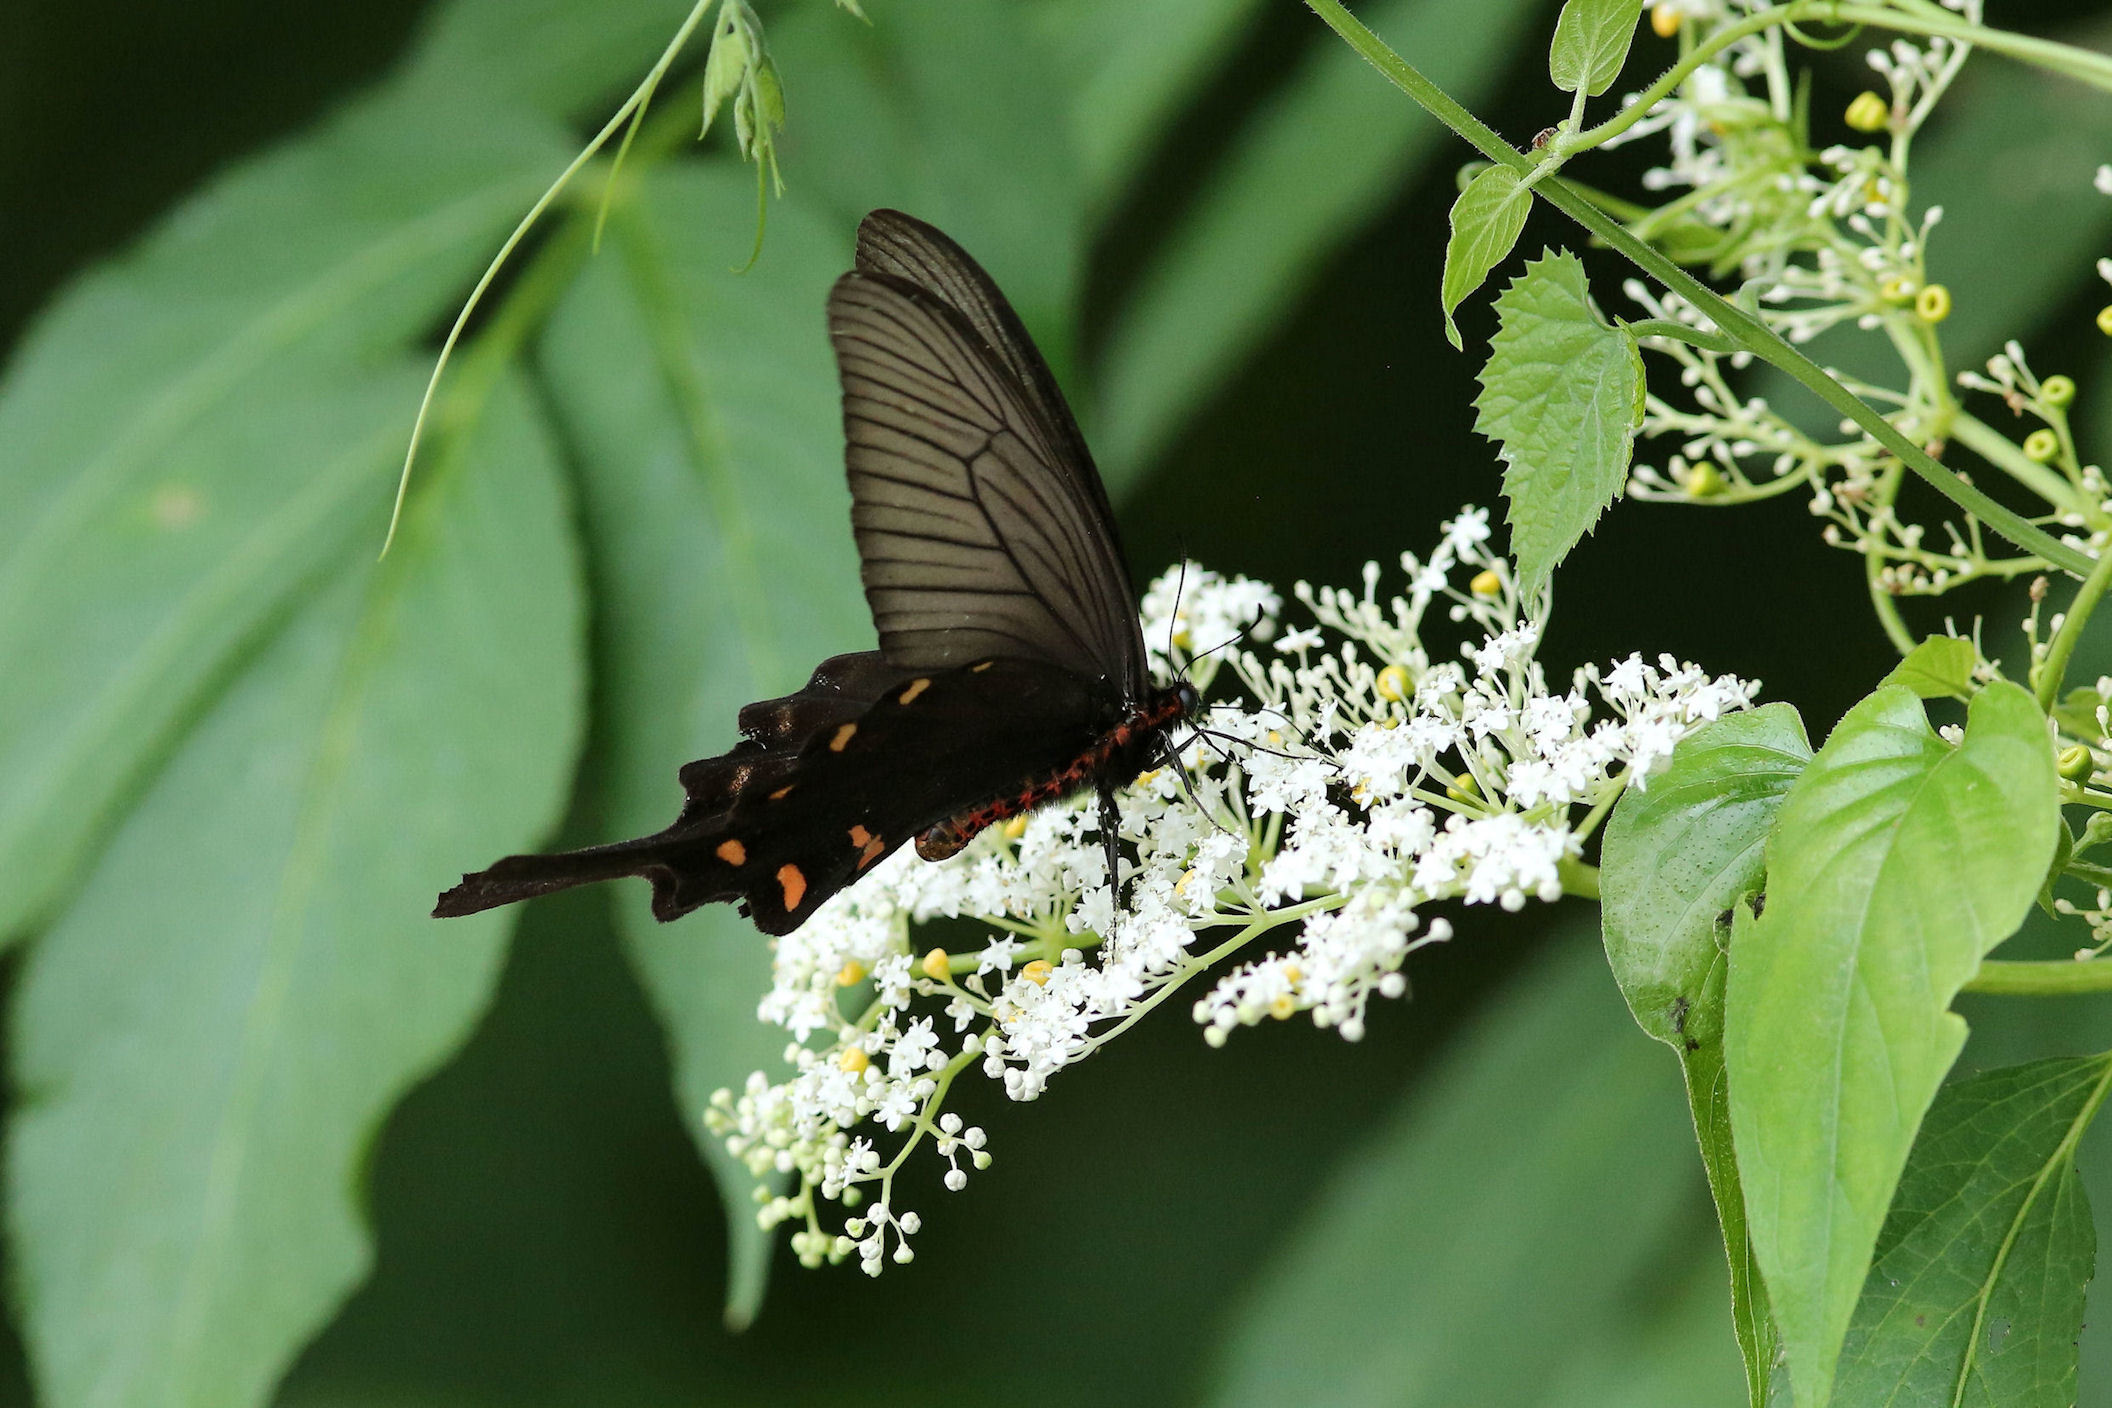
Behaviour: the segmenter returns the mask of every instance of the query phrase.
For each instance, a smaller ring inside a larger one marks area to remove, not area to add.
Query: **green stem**
[[[1973,978],[1965,984],[1963,991],[1998,995],[2033,996],[2082,995],[2112,991],[2112,959],[2027,961],[1985,960]]]
[[[1939,35],[2051,71],[2112,93],[2112,57],[2072,46],[1979,25],[1946,13],[1909,12],[1885,6],[1825,4],[1817,7],[1822,17],[1843,24],[1865,24],[1904,33]]]
[[[1597,867],[1573,858],[1564,858],[1558,862],[1558,875],[1562,883],[1564,894],[1595,901],[1600,899],[1600,873]]]
[[[1545,180],[1536,187],[1537,194],[1705,314],[1725,333],[1753,355],[1784,372],[1855,423],[1943,495],[2024,550],[2078,576],[2088,575],[2094,560],[2055,539],[1936,462],[1883,417],[1754,316],[1731,304],[1607,217],[1564,180]],[[1385,78],[1489,158],[1525,176],[1535,165],[1396,53],[1335,0],[1305,0],[1311,9]],[[1839,7],[1824,6],[1814,10],[1813,18],[1831,18]]]
[[[1645,117],[1656,103],[1673,93],[1693,72],[1738,41],[1776,25],[1805,18],[1821,18],[1820,11],[1830,7],[1807,0],[1760,11],[1735,24],[1715,32],[1694,47],[1615,116],[1581,133],[1561,149],[1567,154],[1596,147],[1621,134]]]
[[[1620,324],[1634,338],[1655,337],[1678,341],[1703,350],[1726,355],[1740,350],[1737,344],[1728,338],[1714,334],[1668,319],[1645,319]]]
[[[2072,599],[2044,658],[2034,670],[2035,692],[2041,709],[2050,713],[2058,697],[2068,664],[2083,630],[2112,578],[2112,550],[2102,554]]]
[[[2095,525],[2102,526],[2106,520],[2103,513],[2061,476],[2023,454],[2020,448],[1994,428],[1963,410],[1953,410],[1949,431],[1954,439],[2052,505],[2080,513]]]

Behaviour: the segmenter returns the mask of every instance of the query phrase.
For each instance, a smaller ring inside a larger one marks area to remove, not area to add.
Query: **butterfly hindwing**
[[[440,914],[463,914],[589,880],[637,874],[651,881],[655,916],[667,921],[711,902],[739,902],[766,933],[787,934],[827,899],[916,834],[951,818],[966,800],[999,797],[1027,777],[1054,774],[1091,746],[1101,724],[1093,694],[1074,675],[1031,660],[993,659],[927,675],[905,674],[874,652],[827,661],[800,693],[748,706],[741,715],[751,735],[726,754],[692,763],[681,771],[689,801],[673,827],[640,840],[556,855],[508,857],[442,896]]]

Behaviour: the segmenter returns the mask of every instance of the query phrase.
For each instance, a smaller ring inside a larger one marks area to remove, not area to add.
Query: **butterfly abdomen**
[[[1183,687],[1156,692],[1143,707],[1095,740],[1091,746],[1055,771],[1028,780],[1017,790],[960,813],[917,835],[916,850],[925,861],[941,861],[958,853],[983,830],[1093,786],[1122,787],[1135,780],[1152,761],[1164,732],[1179,722],[1193,707],[1193,693]]]

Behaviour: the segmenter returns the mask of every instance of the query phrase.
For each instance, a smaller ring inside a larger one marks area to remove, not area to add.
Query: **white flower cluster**
[[[1210,706],[1178,744],[1178,763],[1144,775],[1121,796],[1123,871],[1119,913],[1090,800],[1057,804],[984,833],[955,859],[931,865],[901,851],[774,946],[774,979],[759,1016],[789,1033],[788,1074],[715,1095],[706,1122],[767,1186],[792,1178],[791,1193],[758,1192],[765,1227],[796,1220],[793,1248],[808,1265],[855,1256],[869,1274],[909,1257],[918,1217],[895,1206],[894,1175],[919,1145],[932,1144],[953,1190],[990,1161],[985,1134],[942,1107],[953,1080],[975,1068],[1017,1100],[1035,1099],[1057,1071],[1088,1056],[1204,972],[1281,930],[1291,941],[1226,976],[1194,1009],[1213,1045],[1239,1025],[1301,1012],[1355,1040],[1370,996],[1403,994],[1402,961],[1413,948],[1449,936],[1449,924],[1418,912],[1436,900],[1520,906],[1561,897],[1584,841],[1626,784],[1640,785],[1687,729],[1749,703],[1755,686],[1666,659],[1578,671],[1566,692],[1552,692],[1535,657],[1543,615],[1522,610],[1507,565],[1490,552],[1487,514],[1470,509],[1451,522],[1428,560],[1405,555],[1406,593],[1382,600],[1373,564],[1360,591],[1297,589],[1313,620],[1263,646],[1283,603],[1267,586],[1190,568],[1160,578],[1145,596],[1144,625],[1160,668],[1189,670],[1198,687],[1235,678],[1251,697]],[[913,937],[917,924],[973,919],[975,941],[953,951]],[[1433,606],[1466,638],[1452,653],[1425,636]],[[843,1210],[840,1231],[824,1222],[825,1203]]]

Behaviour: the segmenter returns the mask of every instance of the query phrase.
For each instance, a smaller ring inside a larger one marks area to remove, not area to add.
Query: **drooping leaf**
[[[1792,707],[1781,703],[1712,723],[1681,742],[1666,770],[1625,795],[1609,820],[1601,855],[1602,922],[1610,965],[1639,1025],[1679,1053],[1698,1143],[1716,1203],[1731,1277],[1733,1323],[1746,1365],[1751,1402],[1763,1404],[1775,1346],[1761,1279],[1752,1258],[1729,1120],[1722,1043],[1724,991],[1732,913],[1759,891],[1764,875],[1764,845],[1780,803],[1811,756],[1801,722]]]
[[[599,715],[610,779],[599,823],[610,839],[658,830],[679,810],[678,767],[731,746],[740,705],[795,689],[826,655],[872,645],[850,531],[836,377],[821,312],[830,283],[849,263],[850,228],[815,216],[795,188],[773,215],[770,252],[750,272],[734,276],[702,232],[738,227],[753,209],[752,177],[723,163],[684,164],[655,171],[612,218],[605,258],[588,270],[554,320],[540,350],[560,416],[579,457],[599,621]],[[671,1043],[680,1116],[711,1165],[726,1208],[733,1253],[728,1319],[744,1323],[761,1303],[771,1241],[755,1224],[754,1175],[703,1129],[701,1113],[715,1088],[738,1088],[753,1069],[776,1069],[786,1035],[755,1016],[771,970],[769,945],[744,918],[718,905],[663,927],[652,920],[643,890],[622,885],[611,894],[619,925]]]
[[[1228,372],[1240,365],[1300,297],[1331,257],[1395,200],[1429,158],[1448,149],[1449,135],[1340,43],[1323,34],[1299,59],[1297,70],[1232,139],[1192,208],[1153,253],[1128,302],[1116,312],[1097,371],[1098,414],[1091,428],[1097,459],[1116,494],[1137,479]],[[1480,0],[1473,4],[1433,4],[1420,0],[1383,0],[1360,8],[1359,18],[1470,108],[1493,93],[1524,27],[1539,21],[1542,7],[1527,0]]]
[[[1565,251],[1535,259],[1495,300],[1500,320],[1476,400],[1478,432],[1498,442],[1515,560],[1526,591],[1540,585],[1622,491],[1642,410],[1643,372],[1634,339],[1609,325],[1592,302],[1581,262]]]
[[[1627,1294],[1654,1275],[1676,1229],[1688,1228],[1696,1186],[1677,1089],[1649,1043],[1637,1040],[1582,930],[1571,929],[1562,954],[1492,1005],[1492,1013],[1319,1199],[1248,1298],[1219,1357],[1208,1402],[1220,1408],[1302,1402],[1406,1408],[1483,1404],[1570,1406],[1549,1395],[1557,1371],[1586,1351],[1620,1339],[1648,1316]],[[1726,1353],[1691,1402],[1720,1402],[1738,1378]]]
[[[568,789],[582,710],[581,601],[557,468],[541,423],[520,391],[501,385],[462,450],[437,453],[393,555],[377,567],[370,552],[386,506],[387,477],[369,481],[362,542],[328,590],[299,612],[192,733],[117,836],[78,901],[34,952],[17,995],[13,1071],[21,1097],[8,1142],[9,1227],[28,1347],[43,1403],[253,1406],[370,1266],[357,1185],[366,1148],[393,1101],[460,1043],[490,995],[511,916],[494,914],[442,927],[426,918],[434,893],[469,861],[535,844],[555,821]]]
[[[1752,1234],[1801,1408],[1829,1402],[1834,1366],[1890,1200],[1923,1115],[1964,1040],[1965,1026],[1948,1005],[1988,952],[2017,928],[2038,889],[2054,846],[2056,782],[2044,716],[2020,687],[1997,681],[1972,700],[1962,745],[1955,748],[1935,735],[1910,689],[1887,684],[1850,711],[1789,793],[1768,844],[1767,911],[1732,943],[1725,1027],[1730,1110]]]
[[[1441,284],[1441,303],[1448,338],[1456,349],[1463,345],[1452,315],[1460,303],[1480,287],[1515,246],[1534,201],[1530,189],[1523,186],[1517,173],[1507,166],[1489,165],[1478,172],[1456,199],[1449,214],[1450,229]]]
[[[1698,1013],[1711,972],[1723,966],[1729,914],[1737,901],[1759,893],[1764,872],[1764,845],[1778,807],[1812,754],[1801,721],[1791,705],[1774,704],[1702,727],[1678,744],[1668,768],[1625,794],[1607,823],[1601,858],[1602,923],[1611,968],[1637,1021],[1649,1035],[1682,1050],[1695,1038],[1714,1039],[1720,1032],[1721,1013]]]
[[[1642,12],[1642,0],[1566,0],[1556,24],[1549,55],[1549,74],[1556,88],[1573,93],[1581,90],[1590,97],[1604,93],[1623,68]]]
[[[230,664],[370,523],[356,510],[398,464],[427,359],[411,349],[563,157],[562,135],[464,90],[394,94],[363,103],[304,140],[234,170],[188,202],[130,257],[101,267],[68,292],[27,339],[0,391],[0,707],[0,940],[48,915],[69,891],[135,788],[221,682]]]
[[[1073,372],[1075,324],[1087,249],[1083,187],[1072,135],[1072,94],[1063,84],[1058,48],[1028,7],[1011,0],[893,0],[871,27],[848,19],[828,5],[793,10],[771,30],[772,52],[793,86],[797,112],[780,147],[794,183],[848,232],[870,208],[895,207],[946,230],[991,271],[1061,378]]]
[[[1840,1403],[1945,1403],[1981,1408],[2069,1408],[2076,1403],[2077,1344],[2096,1250],[2090,1208],[2075,1167],[2076,1144],[2112,1084],[2112,1056],[2055,1059],[1998,1070],[1947,1086],[1934,1101],[1913,1148],[1845,1343],[1836,1391]]]
[[[1886,677],[1884,683],[1904,685],[1922,699],[1946,698],[1967,699],[1973,687],[1973,671],[1978,661],[1978,651],[1970,640],[1946,636],[1936,636],[1922,641]]]

